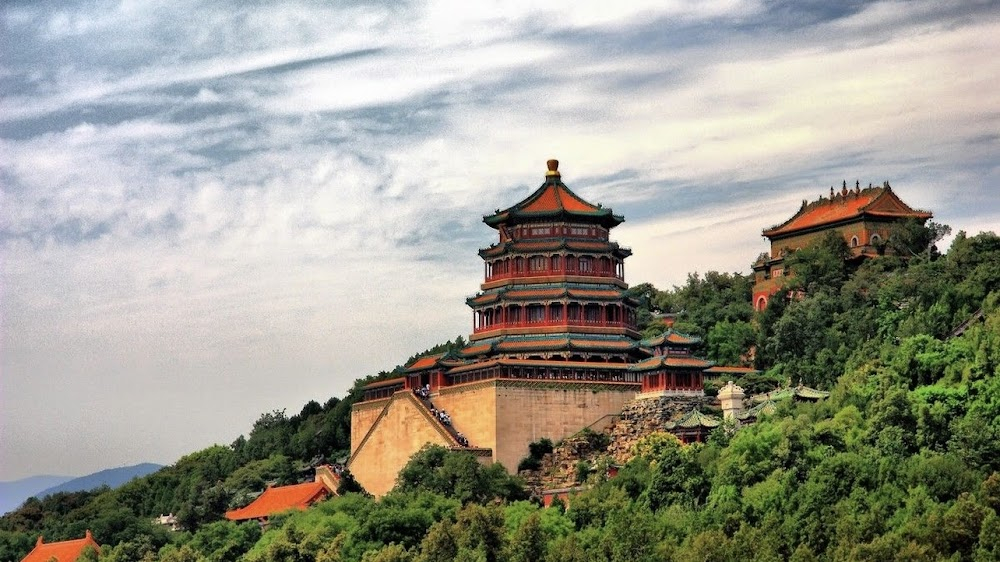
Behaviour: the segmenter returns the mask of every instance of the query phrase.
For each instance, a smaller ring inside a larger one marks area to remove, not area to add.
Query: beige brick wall
[[[351,416],[351,454],[353,455],[361,441],[368,432],[377,418],[388,403],[390,399],[385,399],[353,404]]]
[[[569,389],[508,385],[501,382],[496,389],[497,428],[498,442],[494,449],[494,458],[511,472],[515,472],[519,461],[528,454],[528,444],[545,437],[556,441],[572,435],[597,421],[597,429],[602,429],[610,421],[606,416],[619,414],[625,402],[635,397],[635,390],[606,390],[595,391],[589,388]]]
[[[513,473],[521,459],[527,455],[529,443],[545,437],[558,441],[592,425],[598,432],[609,424],[612,416],[620,413],[624,404],[635,396],[636,388],[593,385],[574,386],[560,383],[492,380],[448,387],[431,397],[435,407],[446,410],[452,418],[454,427],[468,438],[471,446],[493,449],[493,459]],[[357,447],[387,402],[356,404],[352,414],[352,459],[350,468],[356,479],[372,494],[380,497],[392,489],[398,472],[421,447],[428,443],[452,445],[407,397],[397,394],[362,448]]]
[[[484,381],[448,387],[431,397],[435,407],[447,411],[456,430],[461,432],[468,438],[470,446],[495,449],[497,437],[496,410],[496,394],[494,381]]]
[[[493,458],[513,473],[521,459],[527,455],[528,444],[544,437],[557,440],[567,437],[596,422],[595,430],[602,430],[611,421],[607,416],[619,414],[625,402],[635,396],[635,390],[629,389],[608,390],[606,386],[595,392],[594,387],[588,386],[577,389],[565,389],[566,385],[539,383],[485,381],[451,387],[432,397],[435,406],[448,412],[456,429],[464,433],[472,446],[493,449]]]
[[[406,464],[412,455],[428,443],[450,446],[449,442],[425,416],[414,403],[404,396],[396,395],[390,403],[385,415],[378,422],[368,439],[355,453],[349,467],[356,480],[369,492],[378,497],[390,491],[395,484],[397,474]],[[367,411],[359,412],[355,409],[352,413],[352,424],[355,420],[355,414],[370,415]],[[356,447],[352,437],[352,448]]]

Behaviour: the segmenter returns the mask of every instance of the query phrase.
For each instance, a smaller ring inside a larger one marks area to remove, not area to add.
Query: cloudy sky
[[[842,182],[890,183],[907,203],[934,211],[936,220],[973,233],[1000,227],[1000,8],[993,2],[930,0],[875,2],[697,0],[533,2],[171,2],[4,1],[0,14],[0,481],[42,473],[75,475],[143,461],[171,463],[180,455],[245,434],[260,413],[342,395],[354,379],[393,367],[417,351],[471,331],[471,311],[463,305],[483,276],[476,250],[492,243],[495,232],[480,222],[484,214],[516,202],[542,183],[546,158],[559,158],[564,181],[579,194],[626,216],[614,237],[635,251],[626,268],[627,280],[669,288],[694,271],[749,271],[749,263],[767,246],[759,233]]]

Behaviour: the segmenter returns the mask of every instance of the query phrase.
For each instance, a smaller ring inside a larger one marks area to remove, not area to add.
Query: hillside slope
[[[0,482],[0,514],[6,513],[18,507],[28,498],[36,495],[40,492],[74,479],[72,476],[48,475],[39,475],[12,481]]]
[[[151,463],[142,463],[135,465],[104,470],[62,482],[41,491],[34,495],[39,498],[61,492],[72,492],[92,490],[104,486],[115,488],[135,478],[145,476],[163,468],[163,465]]]

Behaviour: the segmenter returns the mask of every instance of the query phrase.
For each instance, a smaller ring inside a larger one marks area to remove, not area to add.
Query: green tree
[[[481,506],[476,504],[469,504],[458,512],[456,530],[458,539],[457,544],[461,550],[479,553],[486,562],[494,562],[501,560],[505,548],[503,511],[496,505]]]
[[[726,320],[717,323],[709,329],[706,339],[706,358],[722,365],[744,365],[751,349],[756,340],[756,332],[753,325],[747,321],[739,321],[731,322]]]
[[[401,470],[397,477],[396,491],[407,492],[426,490],[465,502],[484,502],[497,498],[511,500],[526,498],[522,480],[509,474],[498,462],[485,468],[471,453],[463,451],[451,451],[441,446],[428,445],[413,455],[411,459]]]
[[[546,541],[541,526],[541,518],[537,512],[528,516],[521,524],[510,541],[505,559],[512,562],[535,562],[543,560],[546,553]]]
[[[458,551],[458,543],[457,532],[453,523],[448,519],[444,519],[433,524],[422,540],[420,547],[420,553],[417,558],[418,562],[452,562],[456,558]]]
[[[413,555],[401,545],[392,543],[376,551],[370,551],[365,553],[361,558],[361,562],[409,562],[413,559]]]
[[[654,517],[648,510],[641,506],[632,504],[625,509],[612,511],[608,516],[607,523],[607,529],[602,543],[603,549],[607,556],[609,562],[643,562],[656,560],[655,547],[657,540]]]

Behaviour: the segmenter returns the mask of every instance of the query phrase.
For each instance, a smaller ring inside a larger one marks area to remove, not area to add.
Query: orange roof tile
[[[479,250],[479,255],[483,257],[487,257],[502,254],[506,248],[506,244],[499,244],[484,248]]]
[[[268,488],[250,504],[242,508],[226,512],[225,517],[230,520],[236,521],[261,518],[293,509],[304,509],[328,495],[329,491],[322,482],[310,482],[294,485]]]
[[[534,340],[504,341],[497,345],[498,350],[506,351],[524,349],[557,348],[567,346],[569,341],[565,338],[558,339]]]
[[[491,344],[483,344],[481,345],[475,345],[469,346],[461,350],[460,354],[467,356],[471,356],[483,354],[489,352],[492,348]]]
[[[658,368],[662,365],[662,357],[656,356],[657,357],[652,357],[631,365],[630,368],[633,370],[648,370]]]
[[[486,361],[474,362],[469,364],[453,368],[448,371],[448,374],[456,374],[478,369],[492,367],[500,364],[501,360],[499,359],[493,359]]]
[[[667,332],[644,341],[643,345],[651,346],[653,347],[662,345],[663,343],[684,344],[691,344],[700,343],[700,338],[685,335],[671,330]]]
[[[484,304],[496,301],[499,297],[499,293],[487,293],[485,294],[479,295],[469,300],[470,303],[475,304]]]
[[[545,250],[554,250],[562,247],[563,242],[558,240],[551,240],[547,241],[519,241],[514,244],[514,251],[520,251]]]
[[[594,290],[572,289],[569,292],[571,296],[576,297],[607,298],[620,298],[622,295],[622,291],[616,290]]]
[[[589,250],[600,251],[609,249],[611,245],[607,242],[601,242],[593,241],[595,242],[579,241],[567,241],[566,245],[568,249],[581,250]]]
[[[536,191],[517,204],[503,211],[497,210],[494,214],[484,217],[484,222],[497,229],[505,223],[515,223],[542,218],[564,217],[587,218],[589,222],[594,222],[610,227],[620,224],[624,219],[620,216],[614,215],[610,210],[587,202],[571,191],[561,180],[560,174],[555,169],[546,174],[546,180]]]
[[[556,298],[564,295],[567,291],[563,288],[555,288],[553,289],[535,289],[513,290],[506,293],[506,297],[510,299],[537,298]]]
[[[640,371],[656,369],[662,367],[706,368],[711,366],[711,362],[705,360],[692,357],[658,356],[653,357],[631,365],[631,369]]]
[[[676,332],[671,331],[667,336],[666,340],[671,343],[695,343],[701,341],[697,338],[691,337],[680,334]]]
[[[848,190],[833,194],[832,198],[821,198],[815,202],[803,205],[795,215],[784,223],[763,231],[763,235],[772,238],[812,228],[858,218],[865,216],[931,218],[931,213],[915,210],[901,201],[889,187],[875,187],[857,191]]]
[[[430,368],[435,366],[438,362],[446,353],[440,353],[438,354],[424,356],[417,359],[406,368],[407,371],[412,371]]]
[[[84,538],[80,539],[49,543],[43,543],[43,537],[39,536],[33,549],[21,562],[49,562],[53,559],[57,562],[73,562],[83,553],[86,547],[90,546],[99,551],[101,546],[93,539],[91,532],[87,530]]]
[[[669,356],[664,360],[664,364],[669,367],[685,367],[706,368],[713,364],[709,361],[693,357],[681,357]]]
[[[403,385],[405,381],[405,377],[397,377],[395,378],[382,380],[373,382],[366,385],[362,388],[367,389],[378,388],[388,386],[399,385]]]
[[[628,349],[637,345],[633,342],[625,340],[610,341],[606,340],[596,340],[572,339],[570,342],[573,347],[591,349],[595,348],[604,349]]]
[[[562,182],[547,182],[540,190],[526,200],[520,209],[527,212],[552,212],[565,210],[583,212],[596,212],[599,208],[587,202],[568,189]]]

